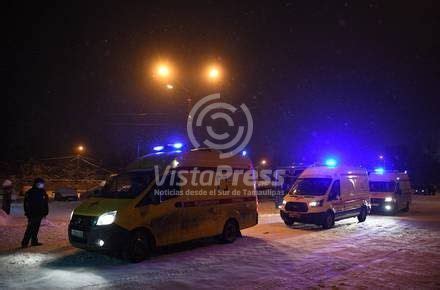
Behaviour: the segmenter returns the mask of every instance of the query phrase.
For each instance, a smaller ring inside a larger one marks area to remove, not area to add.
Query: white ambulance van
[[[304,170],[283,200],[283,204],[280,207],[280,215],[286,225],[290,226],[297,222],[321,225],[325,230],[334,226],[335,221],[353,217],[357,217],[359,222],[365,221],[370,209],[370,204],[368,174],[367,170],[357,167],[331,166],[312,166]]]
[[[394,214],[400,211],[409,211],[410,206],[412,199],[412,191],[409,177],[405,172],[391,171],[386,171],[380,168],[369,174],[370,186],[370,194],[372,210],[378,212],[384,212]]]

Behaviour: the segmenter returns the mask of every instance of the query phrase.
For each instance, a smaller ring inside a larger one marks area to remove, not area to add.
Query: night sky
[[[135,156],[138,143],[146,152],[154,143],[186,138],[184,115],[186,107],[183,94],[166,92],[151,79],[150,67],[157,58],[169,58],[179,69],[179,81],[191,88],[196,97],[219,91],[232,103],[248,105],[255,120],[255,131],[248,150],[255,159],[264,157],[282,163],[297,161],[313,161],[327,154],[334,154],[352,162],[370,161],[388,148],[397,147],[416,152],[440,144],[439,72],[440,38],[439,31],[440,7],[435,1],[267,1],[263,4],[220,1],[191,2],[187,1],[70,1],[19,3],[7,4],[7,37],[3,39],[8,49],[5,59],[6,91],[2,106],[3,120],[2,160],[19,160],[68,155],[76,144],[84,143],[90,155],[109,163],[126,163]],[[213,88],[201,83],[198,74],[201,66],[210,60],[220,63],[225,70],[225,78],[221,88]]]

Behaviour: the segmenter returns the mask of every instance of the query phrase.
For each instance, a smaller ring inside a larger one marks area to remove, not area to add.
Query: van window
[[[143,206],[151,204],[158,204],[166,200],[177,197],[181,195],[180,186],[176,185],[176,181],[171,185],[171,175],[168,175],[162,185],[158,185],[155,183],[151,189],[139,203],[137,206]]]
[[[328,200],[330,201],[333,200],[337,200],[340,195],[340,181],[338,180],[336,180],[333,184],[329,194]]]
[[[112,177],[100,191],[96,193],[95,197],[114,198],[134,198],[138,196],[141,192],[145,190],[148,185],[154,180],[154,171],[134,171],[132,172],[126,172]]]
[[[388,181],[390,182],[384,181],[370,181],[369,186],[370,184],[370,192],[394,192],[396,187],[396,185],[394,181]]]
[[[297,195],[309,195],[318,196],[326,194],[332,180],[331,178],[301,178],[296,181],[294,186],[293,186],[290,194]]]

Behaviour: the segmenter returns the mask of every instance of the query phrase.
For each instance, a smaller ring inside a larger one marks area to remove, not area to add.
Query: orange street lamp
[[[77,146],[76,151],[79,153],[77,154],[81,154],[85,151],[85,147],[82,145],[78,145],[80,146]]]
[[[218,81],[221,77],[221,71],[220,67],[213,65],[208,67],[206,72],[206,76],[209,81]]]
[[[172,70],[169,64],[165,63],[159,63],[155,66],[154,70],[154,74],[157,78],[162,79],[168,79],[172,74]]]

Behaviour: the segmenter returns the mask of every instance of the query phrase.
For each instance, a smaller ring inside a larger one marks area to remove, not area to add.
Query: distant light
[[[175,87],[171,84],[166,84],[166,88],[169,90],[171,90]]]
[[[98,246],[103,247],[105,243],[102,239],[99,239],[97,242]]]
[[[383,167],[378,167],[380,168],[375,168],[374,171],[375,173],[380,174],[384,174],[385,170]]]
[[[172,162],[171,166],[172,168],[176,168],[179,164],[179,163],[175,158]]]
[[[211,68],[209,72],[209,77],[212,78],[217,78],[219,75],[219,70],[216,68]]]
[[[260,161],[261,166],[262,165],[266,165],[267,163],[268,162],[264,159]]]
[[[407,174],[408,173],[406,169],[404,172],[404,174]]]
[[[156,74],[160,77],[165,78],[163,77],[168,77],[170,74],[170,69],[168,65],[166,64],[159,64],[156,68]]]
[[[385,210],[389,211],[392,210],[392,206],[390,205],[385,205]]]
[[[78,153],[83,153],[85,151],[85,147],[82,145],[78,145],[76,149]]]
[[[377,156],[379,157],[379,159],[383,160],[384,158],[384,156],[382,155]]]
[[[175,143],[171,145],[176,149],[180,149],[184,146],[183,145],[182,143]]]
[[[164,148],[164,146],[156,146],[152,148],[154,149],[152,150],[157,151],[162,151]]]
[[[247,151],[245,150],[244,149],[241,153],[242,156],[246,156],[247,155]]]
[[[333,158],[329,158],[325,160],[325,165],[329,167],[336,167],[337,163],[337,160]]]

